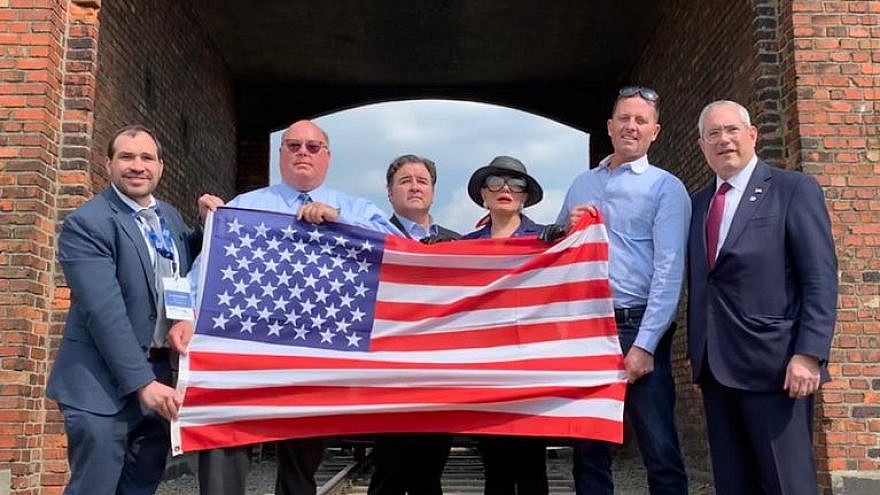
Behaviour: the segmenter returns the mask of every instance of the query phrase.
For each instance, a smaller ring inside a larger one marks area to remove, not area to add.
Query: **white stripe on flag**
[[[190,352],[213,352],[231,354],[302,357],[316,357],[332,359],[354,359],[378,362],[431,363],[485,363],[518,361],[532,359],[613,355],[621,352],[617,336],[604,336],[574,339],[536,342],[523,345],[500,346],[489,348],[438,350],[424,351],[352,352],[272,344],[250,341],[243,345],[240,340],[196,334],[191,343]]]
[[[376,404],[317,406],[199,406],[187,408],[185,418],[180,419],[180,427],[207,425],[234,421],[288,418],[299,418],[332,415],[443,411],[465,411],[522,414],[550,417],[564,417],[578,418],[589,417],[620,421],[624,402],[611,399],[587,399],[575,400],[551,397],[499,403],[461,404],[427,404],[423,403],[401,404]]]
[[[481,310],[477,309],[442,317],[435,317],[410,321],[398,321],[374,319],[373,338],[415,334],[426,334],[452,330],[494,328],[515,325],[557,321],[561,322],[573,318],[569,315],[577,315],[577,319],[605,317],[613,313],[613,301],[609,298],[559,302],[530,306]]]

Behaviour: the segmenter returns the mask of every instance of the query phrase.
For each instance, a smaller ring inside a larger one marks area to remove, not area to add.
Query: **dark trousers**
[[[317,492],[315,474],[321,462],[324,449],[324,438],[308,438],[281,441],[276,444],[276,459],[277,469],[275,495],[312,495]],[[244,446],[202,451],[199,454],[199,477],[200,495],[245,495],[251,446]]]
[[[200,495],[245,495],[246,481],[249,469],[250,446],[206,450],[199,451],[199,465],[198,474]]]
[[[479,449],[483,459],[485,480],[484,495],[546,495],[549,491],[546,469],[546,456],[545,441],[539,438],[500,436],[482,438],[479,443]]]
[[[169,422],[153,411],[143,409],[135,394],[118,413],[111,415],[102,415],[60,405],[68,441],[68,459],[71,476],[64,495],[94,494],[141,495],[153,495],[163,475],[170,444]],[[166,359],[152,363],[154,373],[159,381],[169,385],[171,378],[169,363]]]
[[[441,477],[450,451],[451,437],[447,435],[423,434],[425,435],[390,435],[381,437],[376,441],[373,451],[375,469],[370,481],[368,495],[442,495]]]
[[[670,351],[674,326],[665,333],[654,353],[654,371],[628,387],[625,403],[625,415],[636,437],[642,459],[647,471],[650,495],[679,495],[688,493],[687,479],[675,424],[675,388],[671,370]],[[594,440],[581,440],[574,443],[573,468],[577,495],[613,495],[612,464],[612,443]],[[629,318],[617,324],[622,351],[625,355],[633,345],[641,318]]]
[[[722,495],[752,494],[757,495],[814,495],[818,493],[816,472],[812,446],[812,427],[813,397],[792,400],[783,390],[775,392],[753,392],[729,388],[716,381],[708,367],[704,365],[700,378],[706,417],[716,493]]]
[[[325,446],[325,438],[305,438],[281,441],[276,444],[277,458],[277,471],[275,495],[314,495],[317,491],[315,476],[322,459]]]

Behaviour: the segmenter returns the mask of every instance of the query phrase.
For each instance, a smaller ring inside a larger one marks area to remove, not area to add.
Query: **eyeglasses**
[[[484,187],[493,192],[498,192],[502,190],[505,185],[507,185],[511,192],[517,193],[521,193],[525,191],[527,187],[527,182],[525,179],[517,177],[505,177],[501,176],[491,175],[485,178]]]
[[[300,141],[296,140],[285,140],[283,144],[290,152],[294,153],[298,152],[304,145],[307,151],[311,154],[317,154],[322,148],[326,148],[326,145],[318,141],[308,141],[304,143]]]
[[[744,129],[737,125],[727,125],[725,126],[711,129],[705,132],[702,138],[704,142],[711,144],[715,144],[722,140],[724,135],[726,135],[730,138],[734,139],[738,138]]]
[[[619,89],[619,97],[627,98],[639,95],[647,101],[656,102],[659,98],[659,94],[654,90],[650,88],[638,86],[629,86]]]

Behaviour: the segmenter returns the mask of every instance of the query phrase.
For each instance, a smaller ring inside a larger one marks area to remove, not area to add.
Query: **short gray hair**
[[[748,110],[739,103],[729,100],[718,100],[710,103],[703,108],[699,116],[698,123],[698,128],[699,136],[702,137],[705,130],[704,125],[706,116],[710,110],[716,107],[726,105],[731,105],[735,107],[739,113],[742,123],[747,126],[751,126],[751,122]]]

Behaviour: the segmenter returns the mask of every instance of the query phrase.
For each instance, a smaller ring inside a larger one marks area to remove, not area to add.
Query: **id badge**
[[[171,320],[185,320],[194,321],[192,298],[190,292],[190,287],[187,278],[163,277],[164,301],[166,317]]]

